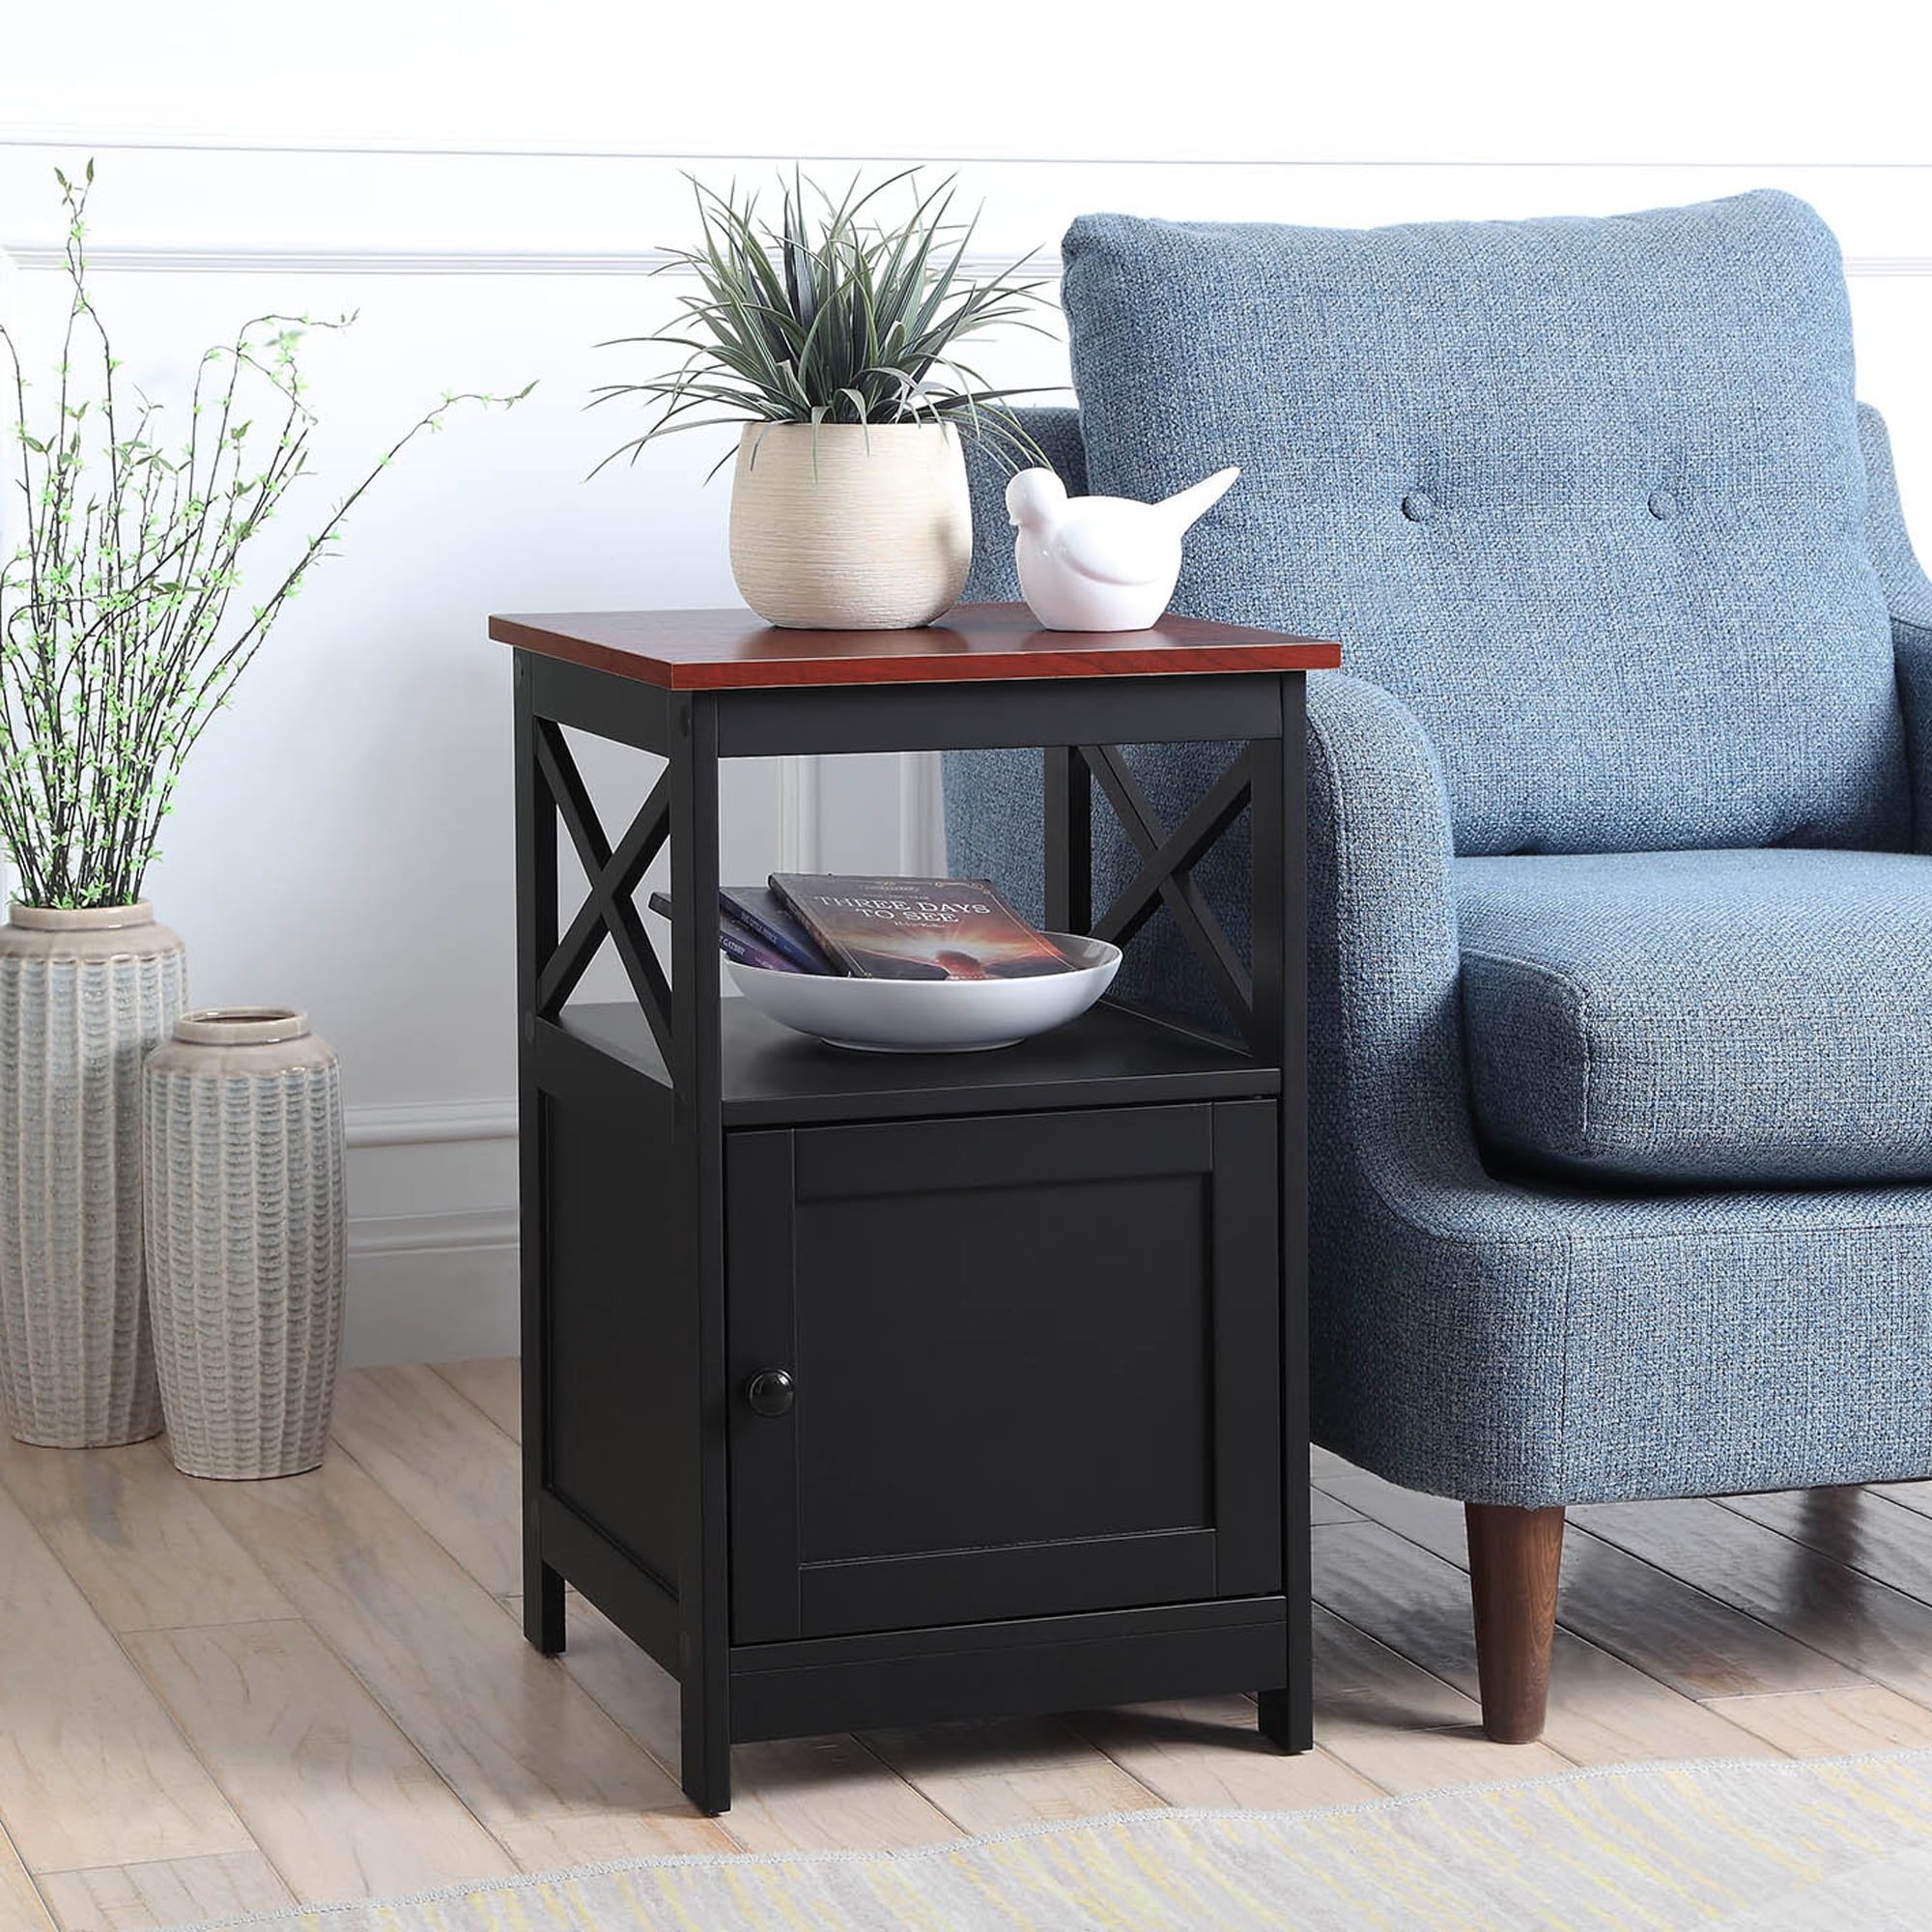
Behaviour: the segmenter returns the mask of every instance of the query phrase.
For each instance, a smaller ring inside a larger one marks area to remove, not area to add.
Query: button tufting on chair
[[[1671,492],[1660,489],[1652,493],[1648,499],[1648,507],[1653,517],[1661,521],[1667,521],[1677,516],[1683,507],[1679,497]]]
[[[1426,492],[1410,491],[1403,497],[1400,507],[1404,516],[1413,523],[1421,524],[1430,522],[1435,514],[1435,506],[1432,497]]]

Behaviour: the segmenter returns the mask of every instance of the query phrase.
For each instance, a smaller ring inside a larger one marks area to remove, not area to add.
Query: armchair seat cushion
[[[1454,866],[1463,997],[1473,1108],[1487,1153],[1545,1170],[1662,1183],[1872,1182],[1932,1177],[1932,858],[1905,854],[1780,849],[1459,859]]]

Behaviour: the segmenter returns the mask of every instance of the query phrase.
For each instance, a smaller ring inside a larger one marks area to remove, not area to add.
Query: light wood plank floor
[[[268,1485],[198,1484],[174,1474],[161,1443],[75,1456],[0,1443],[0,1932],[125,1932],[213,1916],[651,1853],[916,1845],[1025,1822],[1168,1804],[1293,1808],[1611,1761],[1715,1755],[1808,1755],[1932,1743],[1932,1485],[1578,1510],[1571,1518],[1551,1719],[1541,1746],[1497,1747],[1479,1736],[1459,1507],[1394,1489],[1320,1452],[1314,1460],[1318,1750],[1284,1759],[1256,1736],[1252,1702],[1236,1695],[1040,1719],[888,1730],[739,1747],[734,1809],[721,1822],[697,1817],[676,1790],[676,1696],[669,1679],[587,1605],[572,1598],[570,1653],[558,1663],[534,1658],[519,1634],[515,1364],[358,1371],[346,1377],[330,1462],[314,1475]]]

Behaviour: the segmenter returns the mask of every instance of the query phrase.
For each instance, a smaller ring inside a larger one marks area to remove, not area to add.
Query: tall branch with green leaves
[[[266,581],[259,602],[235,608],[244,552],[310,469],[309,440],[317,420],[304,402],[298,354],[305,330],[344,328],[355,320],[259,315],[201,357],[188,398],[185,436],[163,440],[164,406],[129,386],[88,290],[85,209],[95,173],[91,160],[80,183],[56,171],[67,217],[66,262],[70,292],[54,391],[43,420],[29,424],[29,390],[14,330],[0,318],[14,391],[23,541],[0,568],[0,845],[15,866],[20,898],[43,907],[128,904],[138,897],[186,756],[310,572],[333,550],[344,518],[400,451],[463,403],[509,405],[526,396],[447,395],[405,431],[300,546],[293,565]]]
[[[974,281],[963,272],[977,220],[952,221],[953,179],[922,195],[907,169],[862,192],[856,181],[838,198],[795,173],[775,227],[759,217],[756,192],[718,191],[693,179],[700,237],[696,246],[673,250],[658,270],[695,275],[698,292],[679,297],[680,320],[668,329],[600,346],[653,345],[686,352],[668,376],[598,386],[591,407],[622,397],[642,397],[656,412],[646,428],[600,463],[638,456],[656,437],[723,424],[888,424],[923,421],[952,423],[1009,461],[1039,463],[1044,458],[1002,401],[1031,391],[994,385],[957,355],[957,344],[1003,323],[1041,330],[1028,312],[1045,300],[1046,278],[1022,279],[1030,255],[987,280]],[[895,222],[880,214],[880,198],[903,183],[911,208]]]

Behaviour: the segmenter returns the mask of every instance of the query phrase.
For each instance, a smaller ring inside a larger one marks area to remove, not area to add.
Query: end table
[[[1262,1731],[1288,1751],[1310,1745],[1305,1386],[1304,672],[1340,662],[1336,645],[1177,617],[1131,635],[1042,632],[1022,606],[964,606],[925,630],[840,633],[771,630],[740,611],[496,616],[489,633],[515,649],[526,1636],[547,1655],[563,1649],[568,1580],[680,1682],[683,1787],[704,1812],[726,1809],[733,1741],[1253,1690]],[[1057,1032],[993,1053],[907,1057],[841,1052],[789,1033],[719,991],[718,761],[724,758],[976,747],[1043,748],[1047,924],[1129,944],[1163,908],[1231,1011],[1233,1044],[1110,999]],[[1161,823],[1118,747],[1182,740],[1233,741],[1235,758],[1178,827]],[[601,827],[563,727],[657,753],[666,768],[620,838]],[[1190,878],[1199,858],[1243,814],[1251,825],[1251,946],[1243,958]],[[1140,855],[1141,872],[1108,907],[1094,905],[1090,835],[1096,785]],[[668,841],[673,908],[667,972],[631,895]],[[636,1004],[570,1001],[607,933],[627,972]],[[559,820],[591,884],[567,926],[558,918]]]

